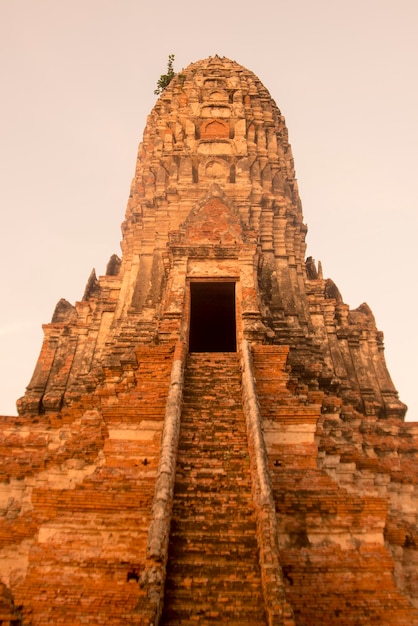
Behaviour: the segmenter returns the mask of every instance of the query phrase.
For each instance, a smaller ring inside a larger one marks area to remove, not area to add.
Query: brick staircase
[[[256,524],[251,492],[250,466],[241,394],[238,355],[234,353],[195,353],[188,356],[185,378],[184,401],[182,416],[164,604],[162,625],[223,623],[258,626],[267,624],[263,603],[256,537]]]

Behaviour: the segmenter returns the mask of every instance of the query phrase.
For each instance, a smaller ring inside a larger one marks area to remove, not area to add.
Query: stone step
[[[169,624],[173,626],[178,625],[187,625],[206,624],[210,623],[217,624],[225,622],[232,626],[241,626],[246,625],[257,626],[266,624],[265,619],[256,613],[249,614],[247,609],[243,612],[227,610],[223,611],[215,610],[209,604],[206,609],[199,609],[197,612],[195,608],[188,610],[170,610],[168,620],[161,623],[165,624]]]
[[[187,456],[182,455],[179,461],[180,466],[177,471],[179,479],[183,476],[188,476],[198,471],[204,473],[210,474],[212,479],[223,478],[227,481],[232,479],[237,474],[234,474],[234,468],[239,469],[241,464],[249,460],[248,455],[240,450],[237,453],[226,445],[224,449],[218,450],[219,445],[216,441],[212,443],[191,442],[196,446],[199,445],[201,454],[206,454],[209,458],[206,459],[205,468],[199,462],[200,458],[196,454],[195,448],[188,443],[187,444],[190,448],[190,454]],[[246,477],[241,475],[242,479]]]
[[[205,511],[206,515],[204,519],[208,520],[212,517],[220,518],[227,514],[229,515],[234,509],[238,520],[245,516],[239,511],[236,511],[237,507],[251,507],[251,499],[247,496],[237,495],[233,498],[225,498],[225,494],[213,494],[209,485],[206,490],[200,489],[195,489],[191,488],[181,494],[177,489],[176,496],[177,496],[176,505],[184,510],[187,507],[191,507],[193,503],[195,512]],[[195,501],[197,498],[201,500],[201,503]],[[241,484],[237,487],[241,489]],[[251,487],[248,484],[248,489]],[[207,510],[210,506],[210,511]]]
[[[241,550],[235,554],[233,551],[221,550],[211,553],[208,552],[204,557],[202,551],[202,546],[199,546],[201,550],[188,548],[187,551],[180,549],[173,551],[173,556],[177,556],[175,562],[168,572],[168,578],[174,579],[174,577],[179,576],[177,584],[181,586],[188,577],[192,575],[198,577],[203,576],[211,579],[211,584],[216,585],[223,584],[224,580],[231,576],[239,577],[240,580],[250,581],[251,580],[255,581],[257,588],[261,593],[259,586],[260,581],[258,567],[250,568],[247,563],[240,567],[240,564],[243,559],[250,559],[255,561],[256,556],[256,552]]]
[[[179,539],[175,542],[184,545],[189,545],[199,543],[203,545],[209,545],[212,543],[221,546],[225,545],[233,546],[241,542],[245,543],[248,538],[252,539],[256,529],[254,522],[248,521],[237,522],[233,525],[228,524],[226,519],[223,524],[217,522],[197,524],[194,520],[184,521],[173,523],[172,536]],[[235,536],[231,534],[235,530]],[[227,533],[228,529],[230,532],[229,536]],[[254,546],[252,540],[250,545]]]
[[[177,596],[173,603],[172,609],[176,607],[178,611],[184,612],[189,611],[191,607],[196,615],[202,610],[210,608],[215,609],[212,598],[216,598],[222,607],[222,612],[227,613],[231,611],[231,607],[227,606],[231,602],[230,598],[233,593],[233,603],[235,612],[241,604],[241,611],[245,607],[245,615],[252,615],[265,612],[257,607],[257,602],[255,602],[253,607],[249,601],[255,599],[260,603],[261,597],[258,591],[252,587],[246,580],[238,579],[223,580],[222,585],[213,585],[208,577],[200,575],[186,579],[183,587],[179,588]],[[191,598],[190,590],[194,591]],[[251,622],[243,622],[246,624],[251,624]]]

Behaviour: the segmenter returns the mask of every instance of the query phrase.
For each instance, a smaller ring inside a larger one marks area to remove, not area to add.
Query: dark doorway
[[[230,282],[190,282],[191,306],[189,342],[189,352],[236,352],[236,330],[235,307],[235,282]]]

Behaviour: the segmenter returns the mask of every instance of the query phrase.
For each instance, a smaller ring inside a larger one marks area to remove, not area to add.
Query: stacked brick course
[[[122,257],[111,257],[104,277],[91,272],[81,301],[73,305],[62,299],[44,330],[45,338],[32,380],[18,404],[19,417],[0,417],[0,623],[37,625],[227,623],[291,626],[380,624],[418,626],[418,425],[404,422],[405,407],[399,400],[384,361],[382,336],[366,303],[351,311],[332,280],[326,279],[311,257],[305,258],[306,233],[284,118],[258,78],[235,62],[217,56],[189,65],[162,93],[147,122],[123,225]],[[187,353],[193,283],[234,283],[236,353]]]

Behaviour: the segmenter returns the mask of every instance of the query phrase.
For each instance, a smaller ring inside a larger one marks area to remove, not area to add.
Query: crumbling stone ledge
[[[262,429],[262,422],[255,384],[251,348],[247,340],[242,340],[241,345],[241,356],[243,403],[246,420],[253,488],[253,495],[256,514],[257,532],[257,539],[259,548],[262,585],[265,604],[269,626],[294,626],[293,612],[286,599],[283,574],[280,563],[276,514],[273,493],[267,460],[267,456]]]
[[[160,458],[152,507],[151,521],[148,534],[147,549],[147,562],[146,567],[141,577],[141,586],[146,591],[152,616],[149,623],[157,625],[160,619],[163,606],[165,577],[173,500],[182,405],[186,354],[186,345],[179,340],[174,352],[168,396],[166,406]]]

